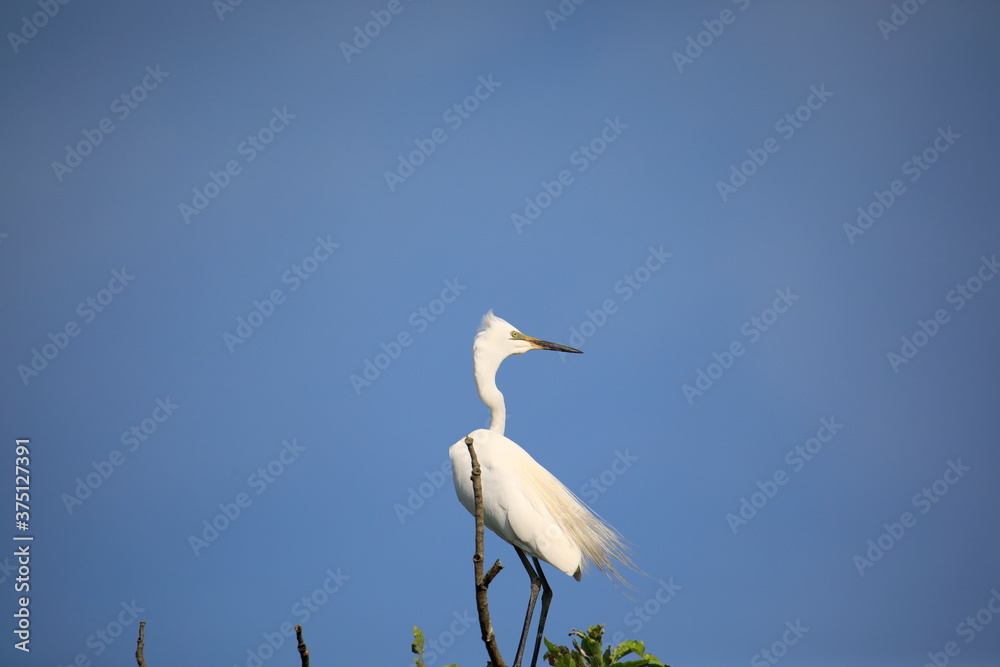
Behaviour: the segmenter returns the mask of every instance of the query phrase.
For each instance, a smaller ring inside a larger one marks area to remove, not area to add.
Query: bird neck
[[[487,396],[480,390],[480,396],[484,403],[489,407],[491,415],[491,422],[488,430],[504,435],[506,415],[504,399],[503,394],[493,385],[493,393]]]
[[[491,417],[490,430],[502,435],[504,433],[506,416],[504,397],[496,385],[495,377],[500,363],[478,353],[474,353],[474,375],[479,395],[484,404],[490,409]]]

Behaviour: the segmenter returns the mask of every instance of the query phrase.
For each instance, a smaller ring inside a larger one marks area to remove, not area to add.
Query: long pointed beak
[[[563,345],[542,340],[530,337],[525,337],[526,340],[533,345],[535,349],[541,349],[548,350],[571,353],[583,353],[580,350]]]

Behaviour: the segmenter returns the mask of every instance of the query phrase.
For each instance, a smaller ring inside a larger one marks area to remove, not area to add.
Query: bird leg
[[[540,571],[537,575],[523,551],[515,545],[515,549],[529,577],[531,586],[531,592],[527,609],[523,628],[514,662],[512,667],[520,667],[523,654],[533,614],[534,608],[539,591],[540,583],[544,581],[544,577],[539,577]],[[548,584],[545,582],[545,587],[548,592]],[[543,597],[543,608],[548,606],[544,603]],[[537,658],[537,645],[535,653]],[[550,591],[548,596],[552,597]]]
[[[552,591],[545,577],[541,566],[537,558],[533,558],[534,563],[537,570],[542,587],[542,600],[538,630],[531,665],[531,667],[535,667],[543,637],[543,631],[550,602],[552,598]]]

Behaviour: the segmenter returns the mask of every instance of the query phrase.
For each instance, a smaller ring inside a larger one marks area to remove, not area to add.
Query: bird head
[[[573,353],[583,353],[579,350],[563,345],[546,341],[525,335],[508,322],[494,315],[491,309],[483,318],[481,326],[474,343],[474,354],[478,355],[482,354],[495,358],[498,365],[506,357],[516,354],[522,354],[530,350],[539,349]]]

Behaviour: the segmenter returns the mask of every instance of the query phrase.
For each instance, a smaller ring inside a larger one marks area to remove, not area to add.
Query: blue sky
[[[0,562],[1,661],[9,665],[129,664],[141,618],[149,664],[288,665],[299,659],[281,628],[302,622],[315,663],[407,665],[414,623],[439,647],[427,664],[482,665],[472,586],[473,523],[452,491],[446,448],[489,419],[472,383],[470,349],[479,320],[489,308],[533,336],[581,347],[583,355],[535,353],[506,361],[497,378],[509,408],[507,432],[628,538],[641,569],[629,598],[598,573],[577,583],[549,568],[555,596],[547,627],[551,639],[601,621],[613,637],[637,637],[669,664],[925,665],[936,654],[956,665],[992,665],[1000,657],[997,414],[998,235],[995,178],[999,9],[992,3],[658,3],[244,2],[224,12],[221,3],[53,3],[20,1],[4,4],[4,212],[0,240],[5,326],[0,390],[6,494],[12,494],[16,438],[30,438],[31,654],[14,649],[14,516]],[[491,587],[494,622],[506,657],[512,659],[528,585],[511,547],[490,535],[486,555],[508,565]]]

